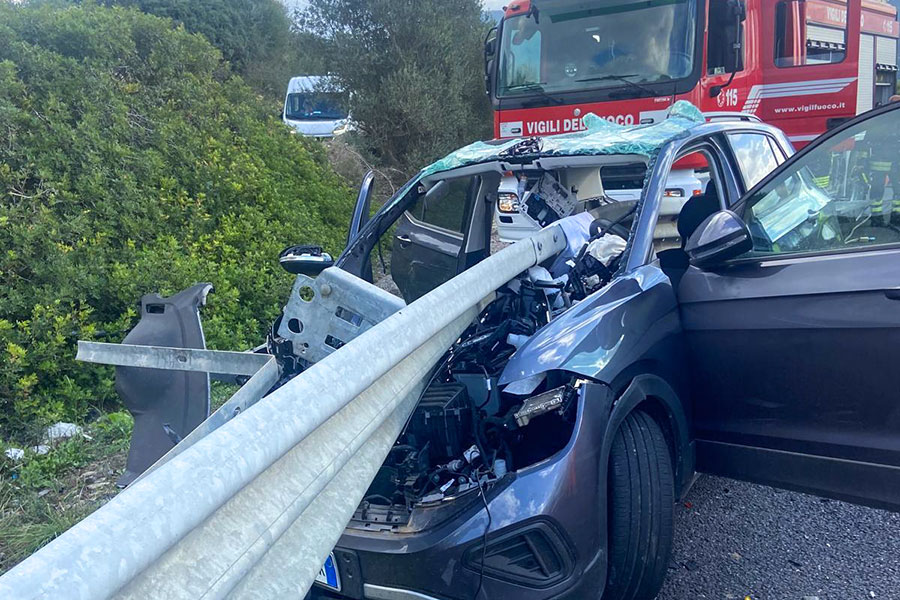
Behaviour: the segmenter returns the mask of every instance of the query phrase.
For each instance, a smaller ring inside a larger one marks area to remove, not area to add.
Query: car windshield
[[[343,108],[345,100],[344,95],[338,92],[306,92],[304,93],[292,93],[288,95],[285,110],[285,118],[299,120],[335,120],[347,118],[347,111]]]
[[[656,0],[628,1],[617,0],[588,5],[583,2],[554,3],[551,7],[535,1],[531,12],[508,18],[504,24],[501,43],[498,96],[504,97],[529,94],[537,90],[544,92],[559,92],[669,81],[688,77],[693,70],[697,12],[697,0]]]

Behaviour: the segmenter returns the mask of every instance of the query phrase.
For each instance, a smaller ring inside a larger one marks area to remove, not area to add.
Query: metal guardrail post
[[[235,394],[175,446],[135,479],[136,482],[153,470],[187,449],[197,441],[253,405],[277,382],[280,372],[274,356],[268,354],[130,345],[79,341],[76,360],[91,363],[141,368],[204,372],[217,375],[242,375],[251,377]]]

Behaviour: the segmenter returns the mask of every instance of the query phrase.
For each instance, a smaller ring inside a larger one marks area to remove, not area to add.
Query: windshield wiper
[[[563,100],[547,93],[544,88],[542,83],[530,83],[526,84],[522,84],[506,87],[505,92],[533,92],[546,99],[556,104],[564,104]]]
[[[653,97],[660,97],[661,95],[654,90],[639,83],[631,81],[628,77],[637,77],[637,74],[617,75],[610,74],[602,76],[580,79],[575,81],[578,83],[615,80],[625,83],[637,89],[649,94]]]

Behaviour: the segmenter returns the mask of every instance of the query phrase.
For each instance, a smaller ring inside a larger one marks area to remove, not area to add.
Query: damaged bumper
[[[309,598],[398,599],[471,599],[481,585],[483,597],[502,598],[515,596],[518,600],[599,597],[606,581],[606,482],[600,478],[599,456],[611,403],[608,387],[600,384],[584,384],[579,398],[576,424],[571,439],[563,449],[545,461],[508,475],[481,496],[466,501],[466,506],[452,518],[420,533],[410,534],[346,530],[334,551],[340,593],[314,586]],[[490,530],[484,546],[486,527]]]

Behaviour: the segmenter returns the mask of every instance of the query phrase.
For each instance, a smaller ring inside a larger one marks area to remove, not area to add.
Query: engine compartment
[[[511,383],[501,389],[497,382],[517,348],[556,317],[611,281],[624,251],[636,203],[612,201],[565,219],[569,249],[549,265],[533,267],[506,285],[446,353],[434,371],[414,411],[356,511],[349,528],[370,531],[417,532],[481,499],[485,491],[516,471],[548,459],[565,447],[574,429],[579,380],[568,374],[554,371]]]

